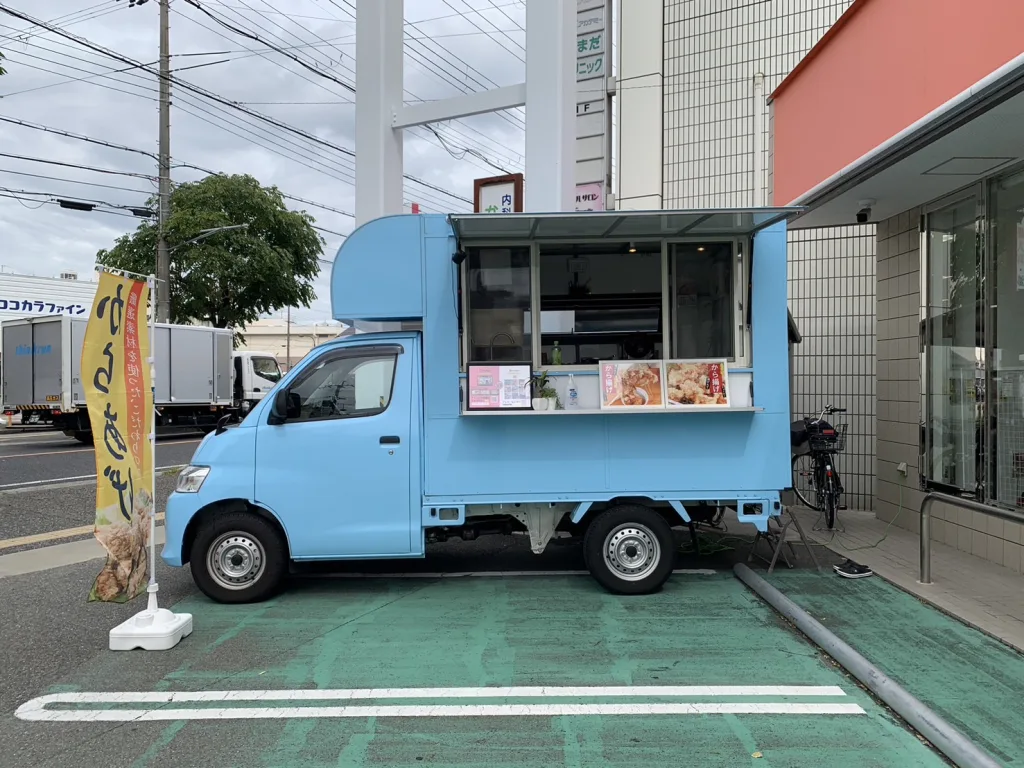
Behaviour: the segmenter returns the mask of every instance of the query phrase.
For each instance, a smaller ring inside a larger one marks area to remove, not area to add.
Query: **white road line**
[[[93,452],[94,448],[73,448],[50,451],[35,452],[20,454],[0,455],[0,461],[11,459],[24,458],[31,458],[56,455],[78,453],[89,453]],[[158,446],[199,444],[200,440],[181,440],[158,443]]]
[[[173,709],[123,710],[61,710],[39,712],[34,718],[19,714],[20,719],[50,722],[140,722],[194,720],[351,718],[459,717],[610,716],[727,714],[742,715],[860,715],[866,713],[858,704],[786,703],[755,703],[590,704],[450,705],[424,706],[363,706],[274,708]]]
[[[45,479],[0,485],[0,491],[9,489],[65,483],[95,479],[96,474],[88,475]],[[174,466],[157,467],[155,471],[159,472],[177,469],[182,465],[172,465]]]
[[[308,701],[455,698],[496,698],[623,697],[655,696],[668,697],[731,696],[795,696],[840,697],[847,695],[840,686],[665,685],[661,686],[547,686],[345,689],[283,689],[202,691],[72,692],[49,694],[32,700],[23,706],[61,704],[212,702],[225,701]]]
[[[400,717],[476,717],[501,716],[751,714],[865,714],[859,704],[840,702],[730,702],[570,703],[382,705],[341,706],[178,708],[158,706],[141,709],[46,709],[50,704],[170,704],[174,703],[259,701],[263,702],[410,699],[637,697],[713,697],[717,696],[778,697],[842,697],[846,695],[838,686],[657,686],[579,687],[556,687],[289,690],[169,692],[78,692],[51,694],[33,699],[19,707],[15,715],[22,720],[48,722],[107,722],[189,720]]]

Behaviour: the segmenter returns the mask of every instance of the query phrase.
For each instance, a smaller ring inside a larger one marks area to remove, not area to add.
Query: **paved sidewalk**
[[[783,593],[963,733],[1004,766],[1024,766],[1024,709],[1020,702],[1020,693],[1024,688],[1024,656],[1000,642],[936,610],[879,577],[856,580],[843,579],[830,572],[818,575],[814,571],[781,569],[768,578]]]
[[[932,541],[932,585],[919,584],[919,535],[879,520],[870,512],[840,511],[839,521],[846,531],[811,530],[819,516],[817,512],[799,507],[793,507],[807,535],[836,553],[868,566],[879,576],[904,590],[1019,650],[1024,652],[1024,575],[938,542]],[[789,538],[797,541],[796,530],[791,526]]]

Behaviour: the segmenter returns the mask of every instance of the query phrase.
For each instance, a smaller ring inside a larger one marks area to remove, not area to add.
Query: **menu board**
[[[665,362],[666,377],[666,403],[669,408],[678,407],[724,408],[730,407],[727,364],[725,360],[671,360]]]
[[[614,361],[599,363],[601,386],[601,396],[600,409],[605,410],[665,409],[663,363],[659,361]]]
[[[468,385],[467,410],[531,410],[531,366],[526,364],[487,365],[483,364],[469,364],[467,373]]]

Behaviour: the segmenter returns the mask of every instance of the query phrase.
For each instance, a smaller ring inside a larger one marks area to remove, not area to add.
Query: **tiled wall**
[[[876,319],[875,280],[875,227],[843,227],[838,228],[791,231],[789,237],[789,291],[790,307],[803,337],[803,342],[795,347],[793,365],[793,409],[796,416],[817,414],[825,404],[848,408],[845,417],[837,414],[833,421],[847,424],[846,452],[837,459],[846,494],[845,502],[850,509],[872,509],[875,471]]]
[[[877,412],[877,486],[875,508],[878,518],[915,532],[920,530],[919,510],[924,494],[919,488],[920,394],[922,390],[918,331],[920,314],[920,210],[916,209],[877,224],[878,383]],[[932,523],[932,539],[1022,572],[1024,527],[973,512],[937,505]],[[909,467],[904,478],[897,469],[902,461]]]
[[[774,0],[765,3],[746,0],[666,0],[664,15],[664,207],[669,208],[699,208],[759,205],[770,201],[770,114],[766,104],[755,102],[755,75],[764,75],[764,96],[771,92],[850,5],[852,0]],[[875,243],[873,227],[851,227],[790,233],[790,307],[805,341],[794,349],[794,415],[805,415],[829,402],[850,408],[850,442],[842,464],[849,508],[872,508],[874,488],[874,313]],[[755,110],[762,109],[762,175],[756,180],[754,154]]]

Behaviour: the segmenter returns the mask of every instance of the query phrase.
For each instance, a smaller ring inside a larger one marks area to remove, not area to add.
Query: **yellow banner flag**
[[[149,437],[152,421],[151,375],[148,360],[151,351],[146,312],[150,294],[148,283],[102,272],[84,338],[81,369],[95,451],[97,480],[95,535],[107,552],[107,560],[89,595],[89,601],[128,602],[147,588],[150,523],[154,508],[153,490],[154,458]]]

